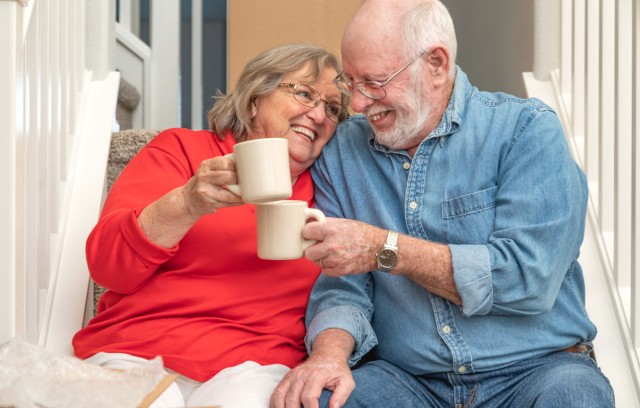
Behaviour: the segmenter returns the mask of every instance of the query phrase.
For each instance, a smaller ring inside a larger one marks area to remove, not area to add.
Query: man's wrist
[[[399,259],[398,252],[398,247],[399,233],[393,230],[388,230],[385,242],[376,253],[377,266],[379,270],[390,273],[397,265]]]
[[[337,360],[344,362],[348,361],[355,347],[355,339],[345,330],[334,328],[331,328],[321,331],[313,342],[311,357],[324,359]]]

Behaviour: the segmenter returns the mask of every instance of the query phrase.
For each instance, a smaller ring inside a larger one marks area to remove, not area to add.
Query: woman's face
[[[293,90],[286,87],[279,87],[269,94],[257,98],[252,108],[254,131],[250,138],[282,137],[288,140],[291,177],[296,177],[308,168],[319,155],[324,146],[334,134],[337,124],[327,118],[325,111],[325,102],[321,101],[315,108],[306,106],[294,99]],[[315,81],[311,82],[304,79],[309,77],[309,66],[300,70],[285,75],[280,83],[287,84],[303,84],[309,86],[318,92],[322,100],[339,104],[341,100],[341,93],[333,83],[333,79],[338,75],[334,68],[326,67]]]

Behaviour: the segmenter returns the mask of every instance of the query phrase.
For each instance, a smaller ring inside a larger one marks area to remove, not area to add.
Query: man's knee
[[[345,408],[366,408],[378,406],[409,407],[428,406],[429,397],[426,390],[414,376],[392,364],[383,360],[375,360],[367,363],[352,371],[355,384],[355,388],[346,403]],[[329,401],[332,394],[329,390],[323,390],[320,399],[320,407],[329,407]]]
[[[534,406],[538,407],[601,407],[606,408],[615,406],[613,390],[607,378],[602,374],[598,368],[589,364],[577,364],[559,366],[546,374],[540,388],[540,393]]]

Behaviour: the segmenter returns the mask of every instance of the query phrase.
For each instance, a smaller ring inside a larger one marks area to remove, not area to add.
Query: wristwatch
[[[397,265],[398,261],[398,248],[397,244],[398,240],[398,232],[390,230],[388,232],[386,241],[382,248],[376,253],[376,259],[378,264],[378,268],[385,272],[389,272]]]

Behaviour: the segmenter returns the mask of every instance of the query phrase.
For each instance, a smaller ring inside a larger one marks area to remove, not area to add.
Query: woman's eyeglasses
[[[329,102],[321,98],[320,93],[309,85],[293,83],[281,83],[279,86],[288,90],[293,96],[296,101],[305,106],[312,108],[316,107],[322,102],[324,102],[324,108],[327,118],[336,124],[345,120],[350,116],[346,108],[340,104],[335,102]]]

